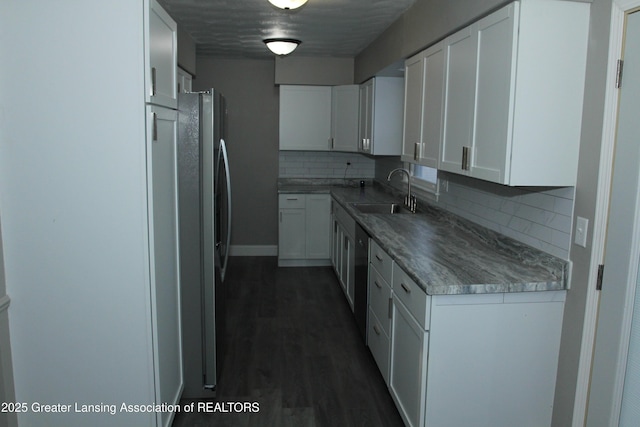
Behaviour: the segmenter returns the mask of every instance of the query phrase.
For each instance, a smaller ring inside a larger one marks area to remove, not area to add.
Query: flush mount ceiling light
[[[270,3],[279,8],[284,9],[295,9],[303,5],[308,1],[306,0],[269,0]]]
[[[264,43],[266,44],[270,51],[277,55],[284,56],[289,54],[294,51],[301,42],[300,40],[284,38],[272,38],[263,40]]]

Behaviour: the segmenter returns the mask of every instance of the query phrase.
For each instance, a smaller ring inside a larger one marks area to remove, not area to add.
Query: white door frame
[[[600,159],[596,209],[594,219],[594,226],[589,278],[582,340],[572,426],[581,427],[585,426],[589,393],[599,298],[599,293],[595,288],[599,264],[603,263],[611,188],[613,162],[617,125],[619,97],[619,91],[615,86],[617,71],[617,61],[622,55],[626,13],[640,7],[640,0],[613,0],[612,5],[608,61],[607,80]],[[633,311],[633,300],[627,302],[623,309],[629,312]],[[622,379],[617,383],[618,393],[622,394]],[[628,328],[630,328],[631,316],[629,316]]]

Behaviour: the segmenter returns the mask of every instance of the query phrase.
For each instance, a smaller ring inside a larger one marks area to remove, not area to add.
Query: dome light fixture
[[[263,40],[263,41],[269,49],[273,53],[280,56],[285,56],[293,52],[302,41],[294,39],[286,38],[271,38]]]
[[[308,1],[306,0],[269,0],[270,3],[279,8],[288,10],[291,9],[295,9],[303,5]]]

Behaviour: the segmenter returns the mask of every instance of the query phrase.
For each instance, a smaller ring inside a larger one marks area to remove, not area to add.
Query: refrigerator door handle
[[[221,278],[223,282],[224,280],[228,261],[231,236],[232,211],[231,204],[231,188],[229,166],[226,144],[224,139],[220,139],[220,148],[218,152],[218,158],[217,163],[219,167],[221,165],[220,161],[222,160],[224,166],[226,187],[227,199],[227,215],[228,221],[227,228],[226,243],[224,257],[221,268]],[[219,184],[219,179],[216,183],[216,188]]]

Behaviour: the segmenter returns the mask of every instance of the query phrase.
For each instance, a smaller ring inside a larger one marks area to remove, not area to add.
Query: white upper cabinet
[[[589,4],[554,0],[522,0],[512,3],[451,36],[445,40],[446,77],[444,130],[440,154],[440,169],[512,186],[575,186],[581,124],[589,18]]]
[[[375,77],[360,85],[359,135],[359,143],[358,148],[360,152],[373,155],[400,155],[402,150],[403,100],[404,79],[396,77]]]
[[[438,161],[442,132],[443,108],[443,100],[445,77],[444,44],[441,42],[408,59],[405,63],[405,82],[403,142],[402,160],[434,168],[438,167]]]
[[[332,87],[332,109],[331,132],[331,149],[335,151],[358,152],[358,124],[359,102],[359,85],[342,85]]]
[[[145,23],[149,37],[145,39],[146,46],[145,71],[146,102],[171,108],[177,109],[177,24],[163,9],[156,0],[150,0]]]
[[[446,75],[444,128],[442,146],[441,145],[439,168],[447,171],[461,173],[465,171],[462,160],[466,155],[473,141],[473,118],[475,99],[475,66],[477,51],[477,34],[469,27],[460,31],[447,39],[445,45],[447,73]]]
[[[331,125],[332,91],[331,86],[306,86],[280,85],[280,103],[279,126],[280,133],[279,144],[280,150],[299,150],[326,151],[330,149]]]

